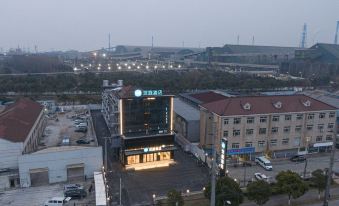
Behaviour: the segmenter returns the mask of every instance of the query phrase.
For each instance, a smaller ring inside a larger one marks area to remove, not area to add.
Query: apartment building
[[[335,132],[336,114],[336,108],[323,102],[304,95],[291,95],[287,96],[265,96],[233,97],[200,105],[200,143],[203,148],[210,148],[214,140],[218,154],[221,150],[220,144],[223,138],[227,140],[227,155],[245,155],[257,153],[273,151],[294,150],[298,151],[301,148],[314,149],[319,149],[328,147],[332,145]]]

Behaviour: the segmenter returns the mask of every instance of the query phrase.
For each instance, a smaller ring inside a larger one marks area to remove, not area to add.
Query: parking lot
[[[0,192],[0,206],[23,206],[27,205],[32,206],[42,206],[45,202],[54,197],[64,197],[63,190],[64,184],[52,184],[52,185],[24,188],[17,189]],[[92,185],[92,180],[88,180],[87,182],[78,182],[84,187],[87,192],[87,197],[80,199],[71,199],[68,205],[70,206],[77,205],[95,205],[95,195],[93,191],[90,193],[87,191],[91,183]]]
[[[93,134],[92,124],[88,114],[87,115],[87,110],[83,109],[74,109],[66,111],[61,113],[57,113],[52,115],[48,115],[46,129],[45,127],[44,134],[39,145],[39,149],[44,149],[42,148],[48,147],[64,145],[78,145],[77,140],[83,140],[88,141],[88,145],[96,145],[96,141]],[[80,121],[80,118],[82,123],[87,125],[86,127],[86,131],[77,131],[76,119]],[[68,143],[62,141],[65,139],[69,139]]]
[[[198,165],[193,155],[188,154],[179,149],[175,153],[174,159],[176,163],[169,167],[159,168],[137,171],[125,171],[117,160],[109,150],[109,168],[112,172],[109,172],[109,181],[110,195],[112,196],[113,204],[119,204],[119,182],[121,177],[122,183],[122,205],[131,205],[150,204],[153,200],[153,193],[157,196],[164,196],[170,189],[174,188],[181,191],[186,192],[187,190],[192,191],[201,191],[208,182],[209,180],[209,173],[207,167]],[[91,111],[94,125],[99,144],[103,145],[103,141],[102,137],[108,136],[108,131],[100,111]]]

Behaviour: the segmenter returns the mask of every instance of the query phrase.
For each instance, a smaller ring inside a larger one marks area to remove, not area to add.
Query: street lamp
[[[189,188],[188,190],[187,188],[186,193],[189,194],[190,192]]]

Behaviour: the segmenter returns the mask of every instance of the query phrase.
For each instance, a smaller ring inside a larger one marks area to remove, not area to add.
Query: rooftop
[[[237,97],[231,97],[226,99],[208,103],[201,105],[201,107],[205,108],[211,112],[221,116],[246,115],[259,114],[282,113],[298,112],[313,111],[332,110],[336,110],[336,107],[330,105],[305,95],[279,95],[277,96],[259,96]]]
[[[200,120],[200,111],[193,107],[185,103],[179,99],[178,98],[174,98],[174,112],[180,116],[187,120]]]
[[[191,93],[184,93],[179,95],[184,98],[189,100],[197,105],[200,105],[206,103],[220,100],[225,99],[228,97],[226,96],[221,94],[214,91],[199,91],[201,92]]]
[[[12,142],[24,142],[28,135],[31,129],[39,116],[43,108],[43,106],[38,103],[31,100],[27,98],[21,98],[14,103],[10,105],[4,110],[0,114],[0,138],[8,140]]]

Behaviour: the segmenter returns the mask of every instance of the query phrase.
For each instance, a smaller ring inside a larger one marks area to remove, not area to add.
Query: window
[[[266,128],[259,128],[259,134],[266,134]]]
[[[232,148],[234,149],[238,149],[240,146],[240,144],[238,143],[232,143]]]
[[[294,140],[294,146],[300,146],[300,143],[301,137],[295,137]]]
[[[277,133],[278,131],[278,127],[272,127],[271,132],[273,133]]]
[[[247,124],[253,124],[254,122],[254,117],[248,117],[247,120]]]
[[[264,147],[265,145],[265,141],[258,141],[258,147]]]
[[[292,116],[293,115],[285,115],[285,121],[287,121],[291,120]]]
[[[325,118],[326,114],[324,113],[319,113],[319,119],[321,119]]]
[[[334,128],[334,123],[329,123],[328,125],[328,129],[330,129]]]
[[[290,131],[290,126],[285,126],[284,129],[284,133],[289,133]]]
[[[223,137],[228,137],[228,131],[224,131],[223,133]]]
[[[270,140],[270,145],[273,146],[277,146],[277,139],[274,139]]]
[[[318,130],[321,132],[325,131],[324,130],[324,124],[318,124]]]
[[[245,142],[245,147],[252,147],[252,142]]]
[[[264,117],[260,117],[260,123],[266,123],[267,121],[267,117],[263,116]]]
[[[241,118],[234,118],[234,122],[232,123],[236,124],[240,124],[241,122]]]
[[[224,125],[225,125],[229,124],[229,120],[230,119],[226,118],[224,120]]]
[[[326,135],[326,141],[332,141],[332,135]]]
[[[329,118],[334,118],[335,116],[335,112],[330,112],[329,114]]]
[[[288,145],[289,143],[289,138],[286,138],[282,139],[282,145]]]
[[[302,127],[303,126],[299,125],[295,127],[295,132],[301,132],[302,128]]]
[[[312,130],[313,129],[313,125],[307,125],[307,130]]]
[[[312,113],[313,114],[308,114],[307,119],[309,120],[313,120],[314,118],[314,114]]]
[[[296,119],[298,120],[302,120],[303,118],[303,114],[297,114]]]
[[[279,120],[279,116],[273,116],[272,119],[273,122],[278,122]]]
[[[240,130],[233,130],[233,136],[239,136],[240,134]]]
[[[316,142],[321,142],[322,140],[322,136],[317,136],[316,138]]]
[[[246,129],[246,135],[252,135],[254,130],[252,129]]]

